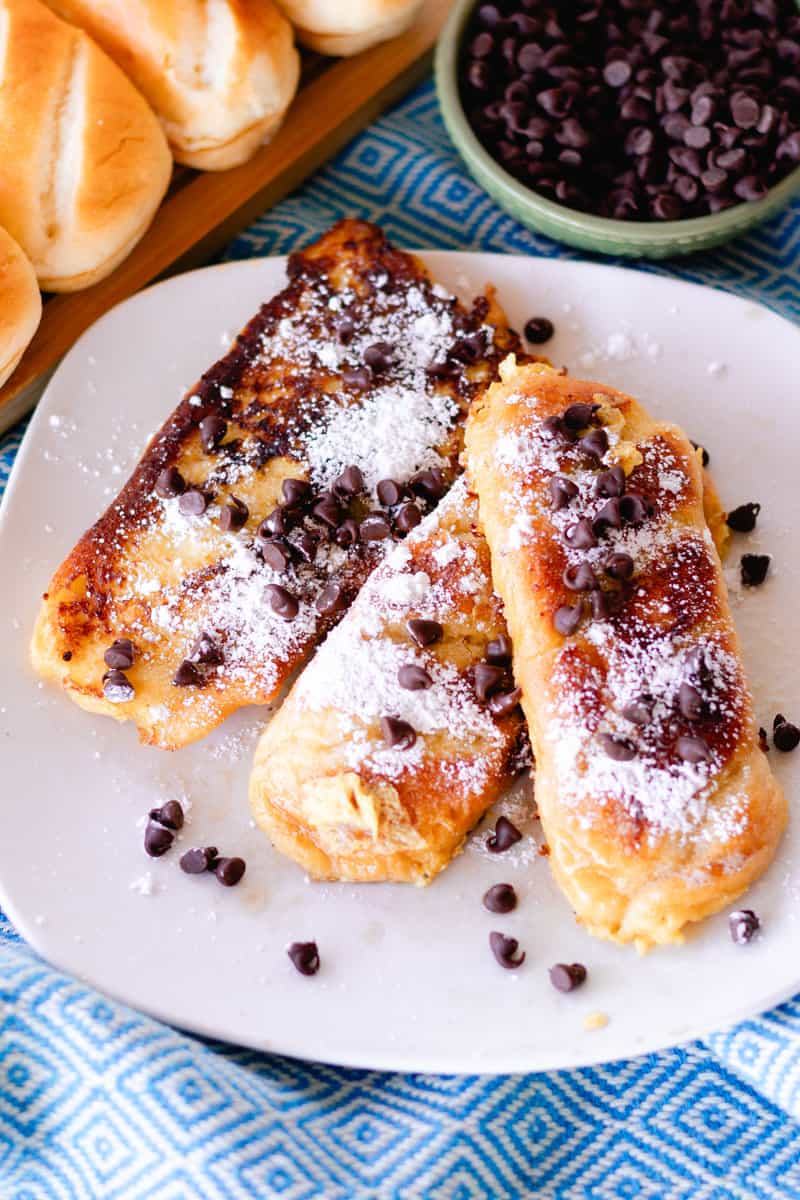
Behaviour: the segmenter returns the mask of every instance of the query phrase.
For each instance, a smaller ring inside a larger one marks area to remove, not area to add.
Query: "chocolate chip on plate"
[[[578,963],[569,964],[559,963],[549,969],[549,976],[551,983],[556,990],[565,993],[571,992],[584,983],[587,977],[587,971],[585,965]]]
[[[104,663],[110,668],[124,671],[130,668],[133,664],[135,653],[135,649],[131,639],[121,638],[114,641],[104,654]]]
[[[103,676],[103,696],[109,701],[116,704],[130,702],[135,697],[135,689],[123,671],[116,669],[111,669]]]
[[[483,897],[483,905],[489,911],[495,914],[506,914],[514,910],[517,906],[517,895],[512,885],[507,883],[499,883],[489,888]]]
[[[161,857],[172,847],[174,840],[174,833],[168,828],[153,822],[148,822],[144,836],[144,849],[150,857]]]
[[[741,557],[740,564],[740,575],[742,584],[746,586],[757,586],[763,583],[768,573],[771,560],[770,555],[746,554]]]
[[[385,741],[392,749],[407,750],[412,748],[416,742],[416,732],[410,724],[394,716],[383,716],[380,720],[380,726]]]
[[[519,953],[519,944],[517,938],[507,937],[498,931],[494,931],[489,934],[489,942],[492,953],[499,965],[506,969],[514,969],[520,967],[525,961],[525,952]]]
[[[148,815],[150,820],[158,823],[174,831],[180,830],[184,823],[184,813],[183,808],[177,800],[170,800],[160,807],[151,809]]]
[[[249,510],[246,504],[235,496],[231,495],[226,504],[222,507],[219,518],[220,528],[225,532],[236,532],[243,528],[249,517]]]
[[[522,696],[521,688],[514,688],[512,691],[496,693],[489,698],[488,705],[489,711],[496,719],[501,719],[513,712],[518,705]]]
[[[204,450],[210,453],[218,447],[225,438],[227,431],[227,423],[223,418],[215,414],[211,414],[202,419],[199,424],[199,431],[201,443]]]
[[[290,945],[287,950],[288,957],[298,972],[305,976],[313,976],[318,972],[320,965],[320,958],[316,942],[295,942]]]
[[[623,762],[633,760],[636,756],[636,747],[630,740],[622,736],[601,731],[598,735],[598,741],[602,749],[608,757],[615,761]]]
[[[728,527],[734,531],[746,533],[753,531],[761,508],[760,504],[756,502],[749,502],[739,506],[728,513],[726,520]]]
[[[339,583],[332,581],[325,585],[319,593],[316,599],[316,609],[323,614],[333,614],[343,610],[346,606],[346,599],[343,587]]]
[[[384,507],[389,508],[399,504],[404,494],[404,490],[399,483],[392,479],[384,479],[379,482],[376,489],[378,500]]]
[[[564,636],[569,636],[576,632],[581,623],[584,611],[582,603],[578,601],[575,605],[564,605],[556,609],[553,618],[553,623],[556,630]]]
[[[408,632],[412,639],[421,647],[425,647],[439,641],[444,633],[443,626],[437,621],[418,618],[407,620],[406,627]]]
[[[210,846],[208,847],[190,849],[183,854],[179,861],[180,868],[187,874],[201,874],[211,870],[218,857],[218,851],[216,847]]]
[[[486,839],[486,848],[493,853],[502,853],[506,851],[522,839],[522,833],[506,816],[500,816],[496,822],[494,830]]]
[[[286,478],[282,481],[281,490],[281,501],[283,506],[292,509],[300,506],[310,499],[312,491],[309,481],[297,478]]]
[[[201,516],[206,510],[210,502],[210,498],[205,492],[198,488],[193,487],[183,492],[179,500],[179,509],[182,514],[188,516]]]
[[[512,658],[512,646],[511,639],[506,635],[500,635],[496,638],[491,640],[486,647],[486,660],[495,665],[502,666],[506,666],[510,665]]]
[[[155,489],[157,495],[164,499],[174,498],[180,495],[185,491],[186,483],[183,476],[177,468],[171,466],[163,469],[156,478]]]
[[[800,741],[800,729],[794,724],[787,720],[780,714],[773,724],[773,742],[776,748],[783,753],[788,753],[796,749]]]
[[[486,702],[492,693],[499,690],[506,676],[506,672],[504,668],[490,663],[478,662],[473,669],[474,682],[476,694],[481,701]]]
[[[267,598],[273,611],[288,622],[294,620],[299,611],[299,601],[292,593],[282,586],[275,584],[269,584],[266,589]]]
[[[760,920],[753,910],[743,909],[732,912],[728,917],[730,934],[734,944],[743,945],[749,943],[759,931],[761,926]]]
[[[395,528],[402,533],[407,533],[420,524],[422,517],[420,510],[416,504],[412,502],[407,502],[400,507],[395,518]]]
[[[391,536],[391,528],[388,519],[380,513],[374,512],[364,518],[358,529],[361,540],[367,542],[384,540]]]
[[[185,687],[192,686],[199,687],[204,685],[204,677],[195,664],[186,658],[179,666],[174,675],[172,681],[173,686],[180,687]]]
[[[232,887],[240,882],[246,872],[246,863],[241,857],[223,857],[217,859],[213,867],[214,874],[220,883],[227,887]]]
[[[424,690],[432,686],[433,680],[427,671],[423,668],[415,664],[405,664],[399,668],[398,675],[398,682],[400,686],[406,690],[416,691],[417,690]]]

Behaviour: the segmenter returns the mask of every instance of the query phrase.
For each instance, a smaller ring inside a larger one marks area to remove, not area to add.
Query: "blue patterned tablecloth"
[[[41,963],[0,916],[0,1196],[1,1200],[247,1198],[350,1200],[354,1197],[400,1197],[450,1200],[525,1197],[649,1200],[750,1200],[800,1195],[800,1000],[689,1047],[591,1069],[504,1078],[405,1076],[304,1064],[199,1041],[140,1016]],[[300,191],[276,207],[229,247],[228,257],[289,252],[346,214],[376,220],[400,244],[580,257],[576,253],[528,232],[507,216],[468,178],[445,135],[429,83],[363,134]],[[748,294],[795,318],[800,317],[800,289],[796,260],[800,237],[800,201],[759,231],[717,252],[644,268]],[[0,490],[24,431],[20,427],[0,442]]]

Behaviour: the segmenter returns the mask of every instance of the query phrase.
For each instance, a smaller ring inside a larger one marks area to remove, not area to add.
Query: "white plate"
[[[241,712],[208,740],[172,755],[139,746],[133,729],[85,714],[55,689],[38,684],[27,664],[27,645],[39,597],[53,569],[116,491],[152,431],[260,302],[283,284],[282,260],[252,260],[179,276],[129,300],[98,322],[69,353],[47,389],[16,464],[0,525],[3,585],[0,601],[0,796],[0,901],[22,934],[49,960],[92,984],[175,1025],[271,1051],[349,1065],[417,1071],[500,1072],[558,1068],[627,1056],[683,1041],[779,1002],[800,987],[800,857],[794,825],[767,876],[747,898],[763,919],[764,937],[744,949],[731,944],[724,914],[710,921],[684,946],[647,955],[594,941],[578,928],[531,841],[493,860],[474,845],[429,888],[310,884],[250,826],[246,795],[249,758],[262,714]],[[607,266],[487,255],[432,253],[423,256],[441,281],[464,293],[493,280],[515,325],[538,313],[552,316],[558,335],[546,348],[555,362],[631,391],[707,445],[724,502],[761,501],[763,508],[756,536],[736,538],[733,555],[758,548],[775,555],[767,585],[733,599],[762,725],[779,710],[800,718],[800,667],[796,618],[800,581],[796,538],[799,419],[795,396],[800,359],[797,331],[776,315],[723,293]],[[247,876],[236,890],[179,872],[176,851],[155,862],[144,857],[140,820],[150,807],[175,795],[193,802],[182,846],[211,843],[248,859]],[[494,927],[518,938],[528,954],[522,970],[506,973],[493,961],[486,939]],[[551,989],[546,968],[558,961],[587,963],[590,981],[567,997]],[[296,974],[285,955],[287,942],[314,938],[324,966],[313,980]],[[511,880],[522,898],[510,917],[490,916],[480,903],[488,885]],[[790,798],[798,791],[800,756],[770,754]],[[605,1030],[585,1032],[584,1017],[597,1011],[609,1015]],[[155,894],[142,896],[131,884],[150,878]]]

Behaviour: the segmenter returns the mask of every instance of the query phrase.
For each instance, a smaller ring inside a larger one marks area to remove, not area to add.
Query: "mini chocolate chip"
[[[427,671],[423,668],[415,664],[407,664],[400,667],[398,673],[398,681],[400,686],[406,690],[414,691],[419,690],[424,690],[432,686],[433,680]]]
[[[453,346],[450,355],[459,361],[469,364],[477,362],[485,351],[485,335],[482,330],[478,330],[473,333],[459,339]]]
[[[637,493],[631,493],[626,494],[619,498],[620,513],[623,520],[628,523],[636,525],[642,522],[648,514],[648,506],[643,496]]]
[[[555,331],[553,323],[547,317],[533,317],[528,320],[524,327],[524,335],[528,342],[538,345],[543,344],[553,337]]]
[[[497,819],[493,833],[487,837],[486,846],[491,853],[502,853],[508,850],[522,839],[522,833],[506,816],[501,816]]]
[[[492,953],[499,965],[506,969],[514,969],[520,967],[525,961],[525,951],[515,958],[520,947],[517,939],[506,936],[499,932],[494,931],[489,934],[489,942]]]
[[[73,655],[71,651],[66,651],[61,655],[63,662],[71,662]]]
[[[499,883],[491,887],[483,896],[483,905],[489,911],[495,914],[506,914],[514,910],[517,906],[517,895],[512,885],[507,883]]]
[[[318,540],[311,534],[304,530],[302,530],[288,543],[290,548],[297,556],[302,561],[306,563],[313,563],[318,549]],[[338,536],[339,530],[336,531]]]
[[[598,461],[602,459],[608,449],[608,437],[606,431],[603,428],[595,429],[581,438],[578,444],[580,449],[588,456]]]
[[[166,499],[177,497],[185,491],[186,483],[181,473],[173,465],[163,469],[156,478],[155,491],[160,497]]]
[[[562,577],[564,584],[569,590],[580,592],[593,590],[597,585],[597,580],[594,571],[586,561],[578,564],[568,566],[565,570]]]
[[[501,687],[506,674],[505,668],[487,663],[478,662],[474,667],[473,674],[476,694],[481,702],[486,702],[492,693],[497,691]]]
[[[681,759],[692,764],[696,764],[707,761],[710,757],[709,748],[705,740],[699,737],[686,735],[678,738],[675,744],[675,751]]]
[[[571,442],[573,439],[571,432],[567,430],[561,417],[557,415],[552,415],[543,420],[541,428],[543,433],[559,441]]]
[[[359,541],[359,527],[354,519],[347,517],[336,530],[333,536],[336,544],[345,549],[347,549]]]
[[[375,512],[365,517],[359,527],[360,539],[366,542],[383,540],[391,536],[391,528],[389,522],[386,517],[379,513]]]
[[[602,731],[598,736],[598,741],[601,747],[608,757],[615,761],[623,762],[633,760],[636,756],[636,747],[629,739]]]
[[[356,465],[350,465],[340,474],[333,484],[333,491],[336,495],[346,499],[356,496],[362,493],[364,489],[364,475]]]
[[[554,988],[564,993],[570,992],[583,984],[587,977],[587,971],[584,965],[577,963],[570,964],[558,963],[549,969],[549,978]]]
[[[405,534],[420,524],[422,515],[417,505],[412,502],[407,502],[400,507],[395,518],[395,528],[400,532]]]
[[[653,701],[649,696],[642,695],[625,705],[622,711],[622,716],[633,723],[640,726],[645,726],[651,722],[653,711]]]
[[[403,496],[403,490],[400,484],[391,479],[385,479],[380,481],[377,485],[377,496],[380,503],[387,508],[392,507],[400,503]]]
[[[195,664],[186,658],[179,666],[173,677],[172,682],[173,686],[181,687],[192,686],[203,686],[204,682],[204,678]]]
[[[520,688],[514,688],[513,690],[503,693],[497,693],[491,696],[488,703],[488,707],[491,714],[497,719],[501,719],[513,712],[519,703],[521,698],[522,693]]]
[[[213,869],[216,877],[220,883],[227,887],[232,887],[240,882],[246,872],[246,863],[241,857],[224,857],[216,860]]]
[[[632,576],[634,569],[634,560],[629,554],[622,552],[616,552],[610,556],[606,563],[605,568],[606,573],[612,578],[619,580],[627,580]]]
[[[220,666],[225,660],[224,652],[218,642],[207,632],[201,632],[192,646],[188,657],[192,661],[211,666]]]
[[[626,481],[625,472],[621,466],[615,466],[597,476],[594,489],[596,497],[621,497],[625,490]]]
[[[740,563],[741,583],[746,586],[757,586],[763,583],[767,575],[771,560],[769,555],[747,554],[742,556]]]
[[[394,716],[384,716],[380,718],[381,731],[385,741],[392,749],[406,750],[411,749],[416,741],[416,732],[409,723]]]
[[[758,732],[759,748],[762,752],[767,753],[769,752],[769,744],[766,730],[762,727],[759,727]]]
[[[343,610],[346,606],[346,599],[344,590],[340,584],[335,582],[329,582],[319,593],[316,599],[316,607],[319,612],[325,614],[332,614]]]
[[[342,510],[335,496],[330,493],[324,493],[313,507],[312,512],[315,517],[331,529],[335,529],[341,522],[342,518]]]
[[[181,857],[179,861],[180,868],[187,874],[201,874],[209,871],[218,858],[217,847],[193,848],[185,852]]]
[[[209,505],[210,499],[208,495],[198,488],[190,488],[181,495],[179,501],[179,509],[182,514],[188,516],[198,516],[203,514]]]
[[[301,506],[311,497],[312,491],[311,485],[306,480],[295,478],[287,478],[282,481],[281,490],[282,504],[289,509]]]
[[[261,542],[260,549],[261,557],[265,564],[277,572],[283,572],[289,564],[290,559],[289,548],[287,544],[280,539]]]
[[[565,529],[563,535],[563,540],[570,548],[579,550],[592,548],[597,545],[597,538],[593,529],[592,521],[588,518],[584,517]]]
[[[733,531],[747,533],[752,532],[755,527],[757,518],[761,507],[759,503],[749,502],[737,507],[728,514],[726,520],[727,524]]]
[[[553,476],[549,482],[549,488],[552,504],[552,508],[557,511],[562,509],[567,506],[574,497],[578,495],[579,490],[576,484],[572,480],[559,476]]]
[[[225,438],[228,426],[225,420],[216,414],[211,414],[202,419],[199,424],[199,431],[202,447],[207,452],[211,452],[217,448]]]
[[[174,833],[169,829],[155,823],[149,822],[146,827],[144,837],[144,849],[149,856],[156,858],[165,854],[172,847],[174,840]]]
[[[122,670],[127,670],[133,665],[135,650],[132,641],[126,638],[121,638],[114,641],[104,654],[104,662],[110,668]]]
[[[622,501],[624,497],[620,498],[615,496],[607,500],[600,508],[592,522],[592,529],[599,538],[608,528],[619,529],[622,524]]]
[[[630,80],[632,72],[630,64],[625,59],[614,59],[606,64],[603,70],[603,78],[608,85],[616,89],[623,87]]]
[[[412,639],[421,647],[425,647],[439,641],[443,635],[443,627],[438,621],[415,618],[407,621],[406,626],[408,632]]]
[[[337,338],[343,345],[347,345],[352,339],[356,331],[356,325],[353,319],[348,315],[343,315],[336,323],[334,327]]]
[[[357,391],[364,391],[368,389],[372,382],[372,372],[368,366],[361,366],[353,368],[347,368],[342,371],[342,380],[346,387],[350,388]]]
[[[246,504],[231,494],[227,503],[221,510],[219,520],[220,528],[225,532],[236,532],[243,528],[249,517],[249,510]]]
[[[266,589],[266,594],[272,610],[286,621],[293,621],[299,612],[299,600],[285,588],[276,584],[269,584]]]
[[[570,429],[576,432],[584,428],[589,425],[595,412],[599,407],[599,405],[582,402],[576,402],[569,406],[562,415],[562,419],[566,428]]]
[[[743,910],[733,911],[728,917],[730,934],[734,944],[743,945],[749,943],[760,930],[761,924],[759,919],[753,910]]]
[[[487,644],[485,656],[488,662],[500,666],[506,666],[510,665],[512,657],[512,646],[511,639],[505,635],[499,635],[497,638],[493,639]]]
[[[414,493],[431,502],[437,501],[444,493],[446,487],[444,473],[438,468],[434,467],[420,472],[411,478],[409,485]]]
[[[260,539],[270,539],[276,536],[280,536],[284,534],[288,531],[290,522],[287,513],[281,507],[275,507],[263,520],[258,527],[257,536]]]
[[[184,825],[184,812],[180,803],[175,800],[170,800],[160,807],[151,809],[148,815],[150,820],[158,823],[173,831],[179,831]]]
[[[775,748],[784,753],[792,752],[800,743],[800,729],[792,723],[783,719],[773,726],[773,741]]]
[[[704,702],[701,694],[694,686],[684,681],[679,688],[677,700],[680,712],[687,720],[696,721],[702,717],[704,709]]]
[[[103,676],[103,696],[112,703],[125,703],[133,700],[135,693],[134,688],[123,671],[116,669],[111,669]]]
[[[314,976],[320,968],[320,958],[316,942],[295,942],[290,945],[287,950],[288,957],[298,972],[305,976]]]
[[[384,372],[390,368],[394,360],[395,348],[391,343],[380,341],[369,346],[363,351],[364,362],[376,373]]]
[[[553,623],[557,631],[564,636],[569,636],[575,633],[581,623],[583,615],[583,606],[579,600],[574,606],[567,605],[561,606],[554,612]]]

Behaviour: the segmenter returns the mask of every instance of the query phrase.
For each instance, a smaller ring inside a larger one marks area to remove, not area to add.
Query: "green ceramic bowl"
[[[511,176],[485,150],[469,125],[461,104],[458,86],[458,58],[463,32],[476,0],[457,0],[437,45],[435,64],[436,85],[443,118],[450,135],[473,177],[499,204],[524,225],[558,240],[586,250],[612,255],[658,258],[689,253],[709,248],[737,236],[776,213],[800,190],[800,166],[776,185],[760,201],[741,203],[718,214],[672,222],[644,222],[622,221],[590,215],[566,207],[538,195]]]

